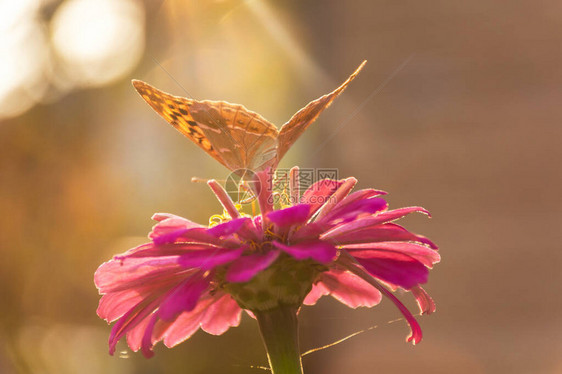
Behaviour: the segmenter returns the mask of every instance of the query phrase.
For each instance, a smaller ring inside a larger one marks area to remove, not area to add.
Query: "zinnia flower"
[[[109,322],[116,321],[109,339],[110,353],[114,353],[116,344],[124,336],[133,351],[141,350],[146,357],[151,357],[154,344],[161,341],[169,348],[189,338],[200,328],[209,333],[218,335],[239,324],[243,308],[257,318],[270,356],[276,343],[265,330],[277,328],[276,334],[284,333],[280,323],[270,323],[272,318],[283,318],[296,321],[296,314],[302,304],[314,304],[322,295],[330,295],[352,308],[377,305],[383,294],[395,303],[409,324],[411,331],[408,341],[419,342],[422,337],[421,329],[412,314],[391,292],[397,289],[411,291],[423,313],[431,313],[436,306],[420,285],[427,282],[428,269],[440,259],[434,244],[426,238],[408,231],[393,221],[413,212],[429,213],[420,206],[389,210],[382,191],[366,189],[350,193],[357,181],[353,178],[338,180],[325,179],[317,182],[300,195],[295,183],[290,186],[291,207],[273,210],[271,181],[265,172],[257,174],[256,183],[261,214],[254,217],[242,216],[221,186],[213,180],[209,184],[231,219],[210,228],[171,214],[157,214],[152,218],[158,221],[149,235],[151,241],[130,250],[101,265],[95,273],[95,283],[102,295],[97,312],[99,316]],[[298,169],[292,169],[292,176],[298,176]],[[294,333],[285,339],[296,340]]]

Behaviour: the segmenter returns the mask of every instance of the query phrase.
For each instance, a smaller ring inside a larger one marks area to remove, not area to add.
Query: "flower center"
[[[248,282],[242,283],[228,283],[224,284],[224,288],[234,298],[241,308],[253,311],[266,311],[285,305],[300,307],[306,295],[310,292],[313,283],[317,275],[324,270],[324,266],[317,263],[311,260],[299,261],[283,253],[279,257],[270,267],[257,274],[253,279]]]

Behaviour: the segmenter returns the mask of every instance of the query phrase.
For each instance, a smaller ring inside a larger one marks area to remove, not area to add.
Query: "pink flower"
[[[264,172],[257,175],[256,183],[261,214],[253,218],[241,216],[224,190],[213,180],[209,184],[232,219],[210,228],[171,214],[157,214],[152,218],[158,221],[149,236],[152,241],[132,249],[101,265],[95,273],[95,283],[102,295],[97,312],[99,316],[109,322],[115,321],[109,340],[111,355],[119,339],[126,337],[129,347],[135,351],[141,349],[145,356],[151,357],[153,345],[160,341],[170,348],[187,339],[200,328],[209,333],[219,335],[240,322],[242,308],[250,313],[270,310],[282,305],[311,305],[324,295],[330,295],[350,307],[373,306],[380,302],[383,294],[396,304],[410,325],[411,331],[408,341],[419,342],[422,337],[421,329],[412,314],[389,290],[403,289],[412,292],[422,312],[431,313],[435,308],[433,301],[420,285],[427,282],[429,268],[440,260],[436,246],[428,239],[407,230],[393,221],[413,212],[429,213],[420,206],[389,210],[382,191],[367,189],[350,193],[356,183],[354,178],[318,181],[300,196],[293,183],[290,193],[293,206],[273,211],[271,183]]]

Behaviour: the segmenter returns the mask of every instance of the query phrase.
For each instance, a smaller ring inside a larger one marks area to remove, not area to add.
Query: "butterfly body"
[[[242,105],[221,101],[197,100],[171,95],[139,80],[133,80],[134,87],[143,98],[156,112],[185,136],[190,139],[216,160],[232,171],[245,170],[261,171],[270,168],[275,169],[288,149],[318,116],[340,94],[359,72],[366,62],[363,62],[357,70],[336,90],[313,101],[299,111],[285,124],[279,129],[259,114],[247,109]]]

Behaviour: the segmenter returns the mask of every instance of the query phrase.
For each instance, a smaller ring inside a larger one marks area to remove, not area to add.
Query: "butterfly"
[[[133,85],[142,98],[162,117],[181,133],[199,146],[207,153],[233,172],[250,170],[256,172],[270,168],[275,169],[282,158],[288,150],[300,136],[348,85],[359,73],[367,61],[363,62],[346,81],[333,91],[311,102],[292,116],[292,118],[279,129],[259,114],[249,110],[243,106],[222,101],[197,100],[172,95],[162,91],[140,80],[132,80]]]

